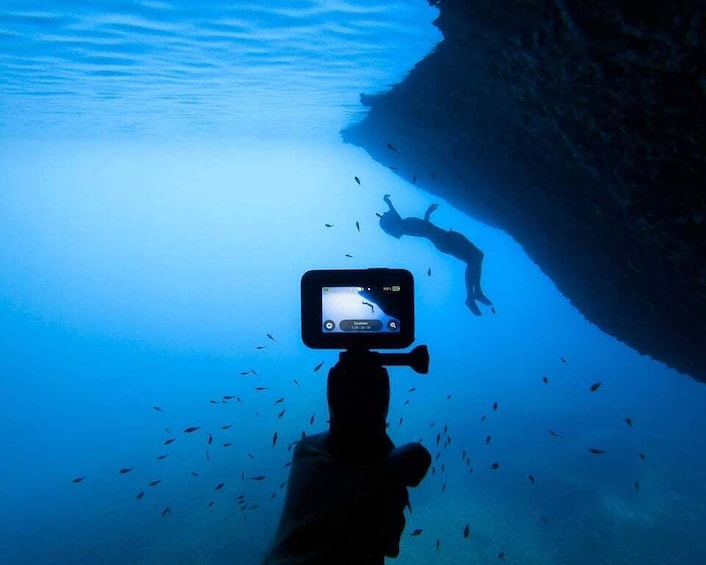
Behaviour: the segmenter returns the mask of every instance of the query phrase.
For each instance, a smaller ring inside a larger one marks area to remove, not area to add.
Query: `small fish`
[[[435,426],[435,422],[431,422],[428,427],[433,427]]]
[[[197,472],[191,471],[191,475],[195,477],[197,477],[200,475]]]
[[[196,426],[192,426],[184,429],[184,433],[192,433],[202,428]]]
[[[416,537],[422,534],[423,533],[423,529],[417,528],[411,532],[410,537]]]
[[[602,450],[594,448],[590,448],[588,451],[593,454],[603,454],[606,453]]]
[[[639,452],[639,456],[641,460],[646,460],[647,458],[646,454],[642,452]]]
[[[218,404],[218,401],[212,399],[208,401],[210,402],[208,403],[214,404]]]
[[[439,432],[436,437],[436,445],[438,446],[440,443],[441,439],[441,435]]]
[[[543,383],[546,384],[549,382],[547,377],[545,376],[543,376],[542,379]]]
[[[445,471],[445,463],[442,463],[441,470],[442,473],[446,472]]]
[[[283,489],[286,485],[287,481],[284,481],[278,485],[278,489],[280,490]]]
[[[245,498],[246,498],[244,494],[239,494],[236,498],[236,500],[241,501],[245,500]]]
[[[625,422],[628,426],[632,426],[633,421],[632,420],[630,417],[626,417],[624,420]]]
[[[213,443],[213,438],[212,434],[209,433],[208,437],[207,444],[210,445]]]
[[[560,361],[563,363],[566,363],[567,362],[565,358],[564,357],[560,357]]]
[[[161,479],[160,479],[150,482],[149,485],[150,487],[154,487],[161,483]]]
[[[409,393],[415,392],[417,390],[415,389],[417,388],[413,387],[409,389],[408,392]]]
[[[163,517],[164,517],[171,513],[171,509],[168,507],[166,507],[162,510],[161,515]]]
[[[169,427],[165,427],[164,429],[167,434],[171,434],[171,431]]]
[[[387,149],[388,149],[394,152],[398,152],[397,151],[396,147],[389,143],[386,144]]]
[[[241,370],[240,375],[246,375],[250,374],[250,371],[248,370],[246,371],[242,371]]]
[[[272,334],[268,333],[266,333],[266,336],[271,340],[276,343],[277,343],[276,339],[274,338]]]
[[[169,456],[166,454],[161,454],[163,455],[158,455],[157,458],[159,460],[163,460],[167,458]]]
[[[207,448],[205,451],[205,456],[207,461],[210,462],[211,459],[210,458],[209,450]]]
[[[549,428],[548,433],[554,437],[560,438],[564,437],[562,435],[557,432],[550,429]]]
[[[482,417],[480,419],[481,422],[486,420],[486,415],[482,415]]]
[[[82,477],[77,477],[72,480],[72,483],[76,484],[80,483],[85,480],[85,477],[81,476]]]
[[[594,392],[598,390],[600,387],[602,383],[600,381],[591,385],[589,390],[591,391],[589,392]]]
[[[350,258],[354,258],[354,256],[350,254],[346,253],[348,254],[345,254],[345,257]]]
[[[175,438],[170,438],[164,441],[163,445],[169,445],[175,441]]]
[[[245,474],[243,470],[241,473],[241,481],[242,483],[245,479]],[[244,495],[239,495],[242,496],[244,499]]]
[[[276,432],[274,432],[272,440],[272,447],[274,448],[277,442],[278,438],[278,433]]]
[[[302,440],[306,438],[306,433],[303,429],[301,433],[301,438]]]
[[[273,404],[273,406],[276,405],[281,404],[285,399],[284,397],[280,397],[280,398],[276,400]]]
[[[334,227],[334,224],[325,223],[325,225],[324,223],[325,227],[329,228]]]
[[[360,177],[354,176],[355,183],[356,182],[359,186],[361,183],[361,182],[359,178]]]
[[[497,558],[502,560],[505,559],[506,555],[505,552],[502,551],[498,553]]]
[[[313,413],[310,418],[309,420],[309,424],[312,426],[315,420],[315,413]]]
[[[431,468],[432,474],[432,476],[435,476],[436,469],[435,466],[432,466]]]
[[[435,456],[435,460],[438,460],[440,458],[441,454],[441,452],[437,452]]]
[[[318,372],[322,367],[324,363],[323,361],[319,363],[314,367],[313,372]]]
[[[266,476],[262,475],[257,475],[259,476],[255,476],[249,477],[249,480],[260,481],[265,480],[266,478]]]
[[[403,418],[402,417],[399,419],[399,423],[398,426],[401,426],[403,422]]]
[[[375,215],[380,218],[384,217],[382,216],[384,215],[380,215],[382,214],[376,212]]]
[[[222,482],[220,483],[219,483],[215,486],[214,491],[218,491],[222,489],[224,487],[224,483]]]
[[[235,396],[233,395],[225,395],[221,398],[224,400],[230,400],[235,398]]]
[[[359,221],[356,221],[355,223],[357,231],[360,232],[360,226]]]
[[[207,506],[208,508],[212,507],[215,503],[215,501],[209,501],[208,505]]]
[[[234,444],[231,442],[225,442],[223,445],[224,448],[227,448],[232,446]]]
[[[259,345],[254,348],[257,350],[262,350],[266,348],[268,346],[264,345]]]
[[[290,467],[292,463],[291,462],[291,461],[286,463],[282,466],[285,468]]]
[[[491,306],[491,312],[494,316],[497,313],[495,308],[492,304]]]
[[[446,433],[447,435],[448,429],[448,425],[446,424],[445,423],[443,431],[445,435]]]
[[[409,400],[405,400],[404,404],[403,402],[403,407],[408,405],[410,402]]]
[[[466,540],[470,535],[470,527],[467,523],[466,525],[463,532],[463,536]]]
[[[529,481],[533,484],[534,484],[536,479],[535,479],[534,475],[530,474],[528,476]]]
[[[427,276],[431,277],[432,273],[432,272],[431,268],[428,268],[427,272]]]
[[[232,424],[229,424],[221,426],[221,429],[224,430],[230,429],[232,426]]]
[[[286,409],[284,409],[278,414],[277,418],[279,419],[283,417],[286,411]]]
[[[255,457],[252,453],[248,453],[247,455],[250,459],[254,459]]]
[[[251,368],[250,371],[253,375],[258,376],[258,374],[255,370]]]
[[[499,468],[499,464],[496,460],[491,466],[492,471],[493,470],[497,470]]]
[[[490,444],[492,440],[492,436],[488,435],[486,438],[485,443],[487,445],[489,445]]]
[[[497,411],[498,407],[498,402],[494,402],[493,405],[493,410],[496,411]]]
[[[132,471],[134,469],[132,468],[123,468],[119,470],[119,474],[121,474],[123,475],[128,473]]]
[[[436,540],[436,550],[439,551],[440,551],[441,543],[438,537]]]
[[[466,450],[463,450],[462,453],[462,460],[466,461],[465,460],[467,456],[467,454]]]
[[[452,396],[453,395],[449,394],[447,396],[447,400],[450,400]]]
[[[154,407],[153,405],[153,409],[158,412],[164,412],[164,410],[159,406],[155,405]]]
[[[268,387],[264,386],[257,386],[259,387],[255,387],[255,391],[263,391],[268,389]]]
[[[296,378],[294,380],[293,378],[293,382],[296,386],[300,386],[300,385]]]
[[[141,491],[137,493],[136,498],[138,500],[142,499],[144,496],[144,491]]]
[[[640,483],[637,481],[635,481],[634,486],[635,490],[638,491],[640,490]]]
[[[445,482],[444,484],[442,484],[441,490],[443,493],[446,489],[447,485]]]
[[[547,523],[548,521],[548,519],[544,516],[542,515],[538,515],[538,517],[543,521],[541,522]]]

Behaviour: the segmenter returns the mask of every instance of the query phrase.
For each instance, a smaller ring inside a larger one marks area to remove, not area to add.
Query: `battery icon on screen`
[[[392,287],[392,291],[395,292],[399,292],[401,288],[399,285],[393,285]]]

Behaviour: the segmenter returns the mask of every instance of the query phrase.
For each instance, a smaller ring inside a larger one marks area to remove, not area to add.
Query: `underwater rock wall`
[[[400,83],[384,94],[360,97],[369,110],[365,120],[342,131],[343,140],[366,149],[372,157],[430,193],[443,197],[473,217],[509,232],[588,320],[640,352],[706,383],[706,3],[702,1],[668,0],[646,3],[618,0],[576,3],[565,0],[439,0],[437,24],[445,39]]]

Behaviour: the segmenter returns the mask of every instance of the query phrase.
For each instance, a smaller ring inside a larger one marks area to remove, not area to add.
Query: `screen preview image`
[[[327,333],[398,333],[400,329],[400,319],[394,315],[397,310],[396,306],[401,298],[400,286],[394,285],[386,285],[378,288],[374,287],[348,286],[322,287],[322,332]]]

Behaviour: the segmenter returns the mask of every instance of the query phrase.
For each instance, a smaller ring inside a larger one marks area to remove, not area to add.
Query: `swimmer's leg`
[[[465,304],[470,309],[473,314],[477,316],[483,315],[476,303],[476,297],[474,281],[475,276],[469,264],[467,264],[465,275],[466,288],[467,292],[467,296]]]

